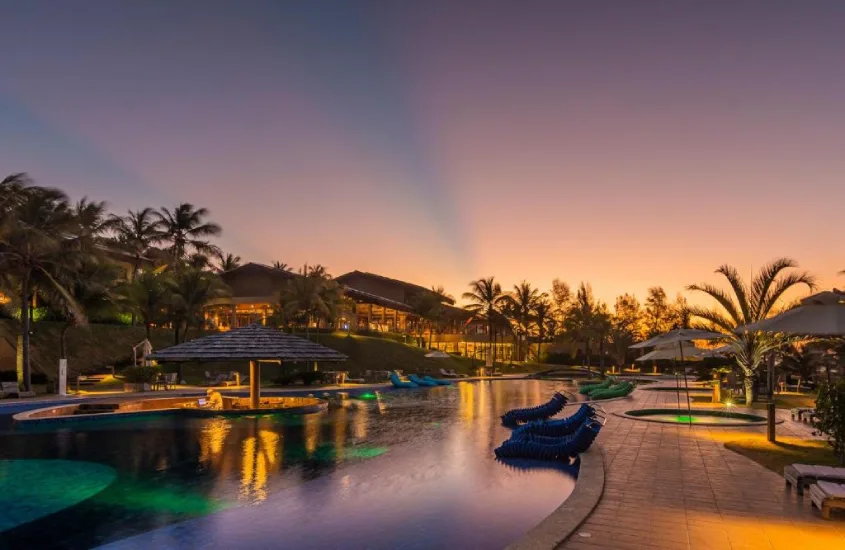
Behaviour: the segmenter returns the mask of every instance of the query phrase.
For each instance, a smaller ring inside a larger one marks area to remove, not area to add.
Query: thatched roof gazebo
[[[162,362],[204,362],[227,361],[248,361],[250,366],[250,406],[255,409],[259,408],[260,390],[260,361],[343,362],[349,357],[332,349],[291,334],[284,333],[276,329],[255,324],[248,326],[206,336],[151,353],[146,358]]]

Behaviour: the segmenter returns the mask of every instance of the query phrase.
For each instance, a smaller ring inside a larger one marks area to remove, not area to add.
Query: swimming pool
[[[38,543],[39,548],[88,548],[103,545],[113,548],[406,548],[501,548],[520,537],[560,505],[574,489],[575,469],[523,463],[524,468],[495,462],[492,451],[510,432],[499,424],[498,416],[510,408],[538,405],[564,386],[559,382],[524,380],[460,383],[450,387],[385,392],[380,399],[351,400],[346,408],[300,417],[276,415],[235,418],[152,417],[133,421],[116,420],[34,431],[6,429],[0,434],[0,459],[55,459],[107,466],[115,475],[103,490],[81,502],[70,500],[51,515],[9,527],[0,536],[9,548]],[[52,484],[49,474],[27,482],[32,494],[39,494],[38,483]]]

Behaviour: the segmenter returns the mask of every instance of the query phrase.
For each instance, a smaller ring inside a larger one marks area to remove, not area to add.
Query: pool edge
[[[519,540],[506,547],[506,550],[551,550],[567,540],[586,520],[597,506],[602,497],[605,483],[605,472],[603,452],[600,447],[594,446],[587,452],[580,455],[581,462],[575,488],[566,500],[554,511]]]

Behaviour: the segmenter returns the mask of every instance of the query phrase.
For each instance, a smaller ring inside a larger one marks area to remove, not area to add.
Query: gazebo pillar
[[[254,360],[249,362],[250,370],[250,409],[259,409],[260,405],[260,363]]]

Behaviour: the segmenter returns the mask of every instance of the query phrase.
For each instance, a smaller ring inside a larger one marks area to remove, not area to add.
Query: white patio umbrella
[[[835,289],[831,291],[824,291],[808,297],[802,300],[800,305],[771,318],[744,326],[737,329],[736,333],[762,331],[760,332],[780,333],[803,336],[824,337],[845,336],[845,293]]]
[[[696,340],[710,340],[723,338],[725,336],[719,333],[695,329],[675,329],[630,347],[634,348],[655,347],[668,348],[670,345],[677,344],[677,358],[681,363],[690,358],[684,354],[684,343]],[[690,426],[692,425],[691,411],[691,407],[687,398],[687,404]],[[686,374],[684,374],[684,385],[688,396],[688,384]],[[678,390],[678,401],[680,410],[680,384]]]
[[[703,360],[708,351],[683,341],[679,347],[674,344],[664,344],[634,360],[640,362],[659,360],[671,360],[675,361],[679,360],[698,361]]]

